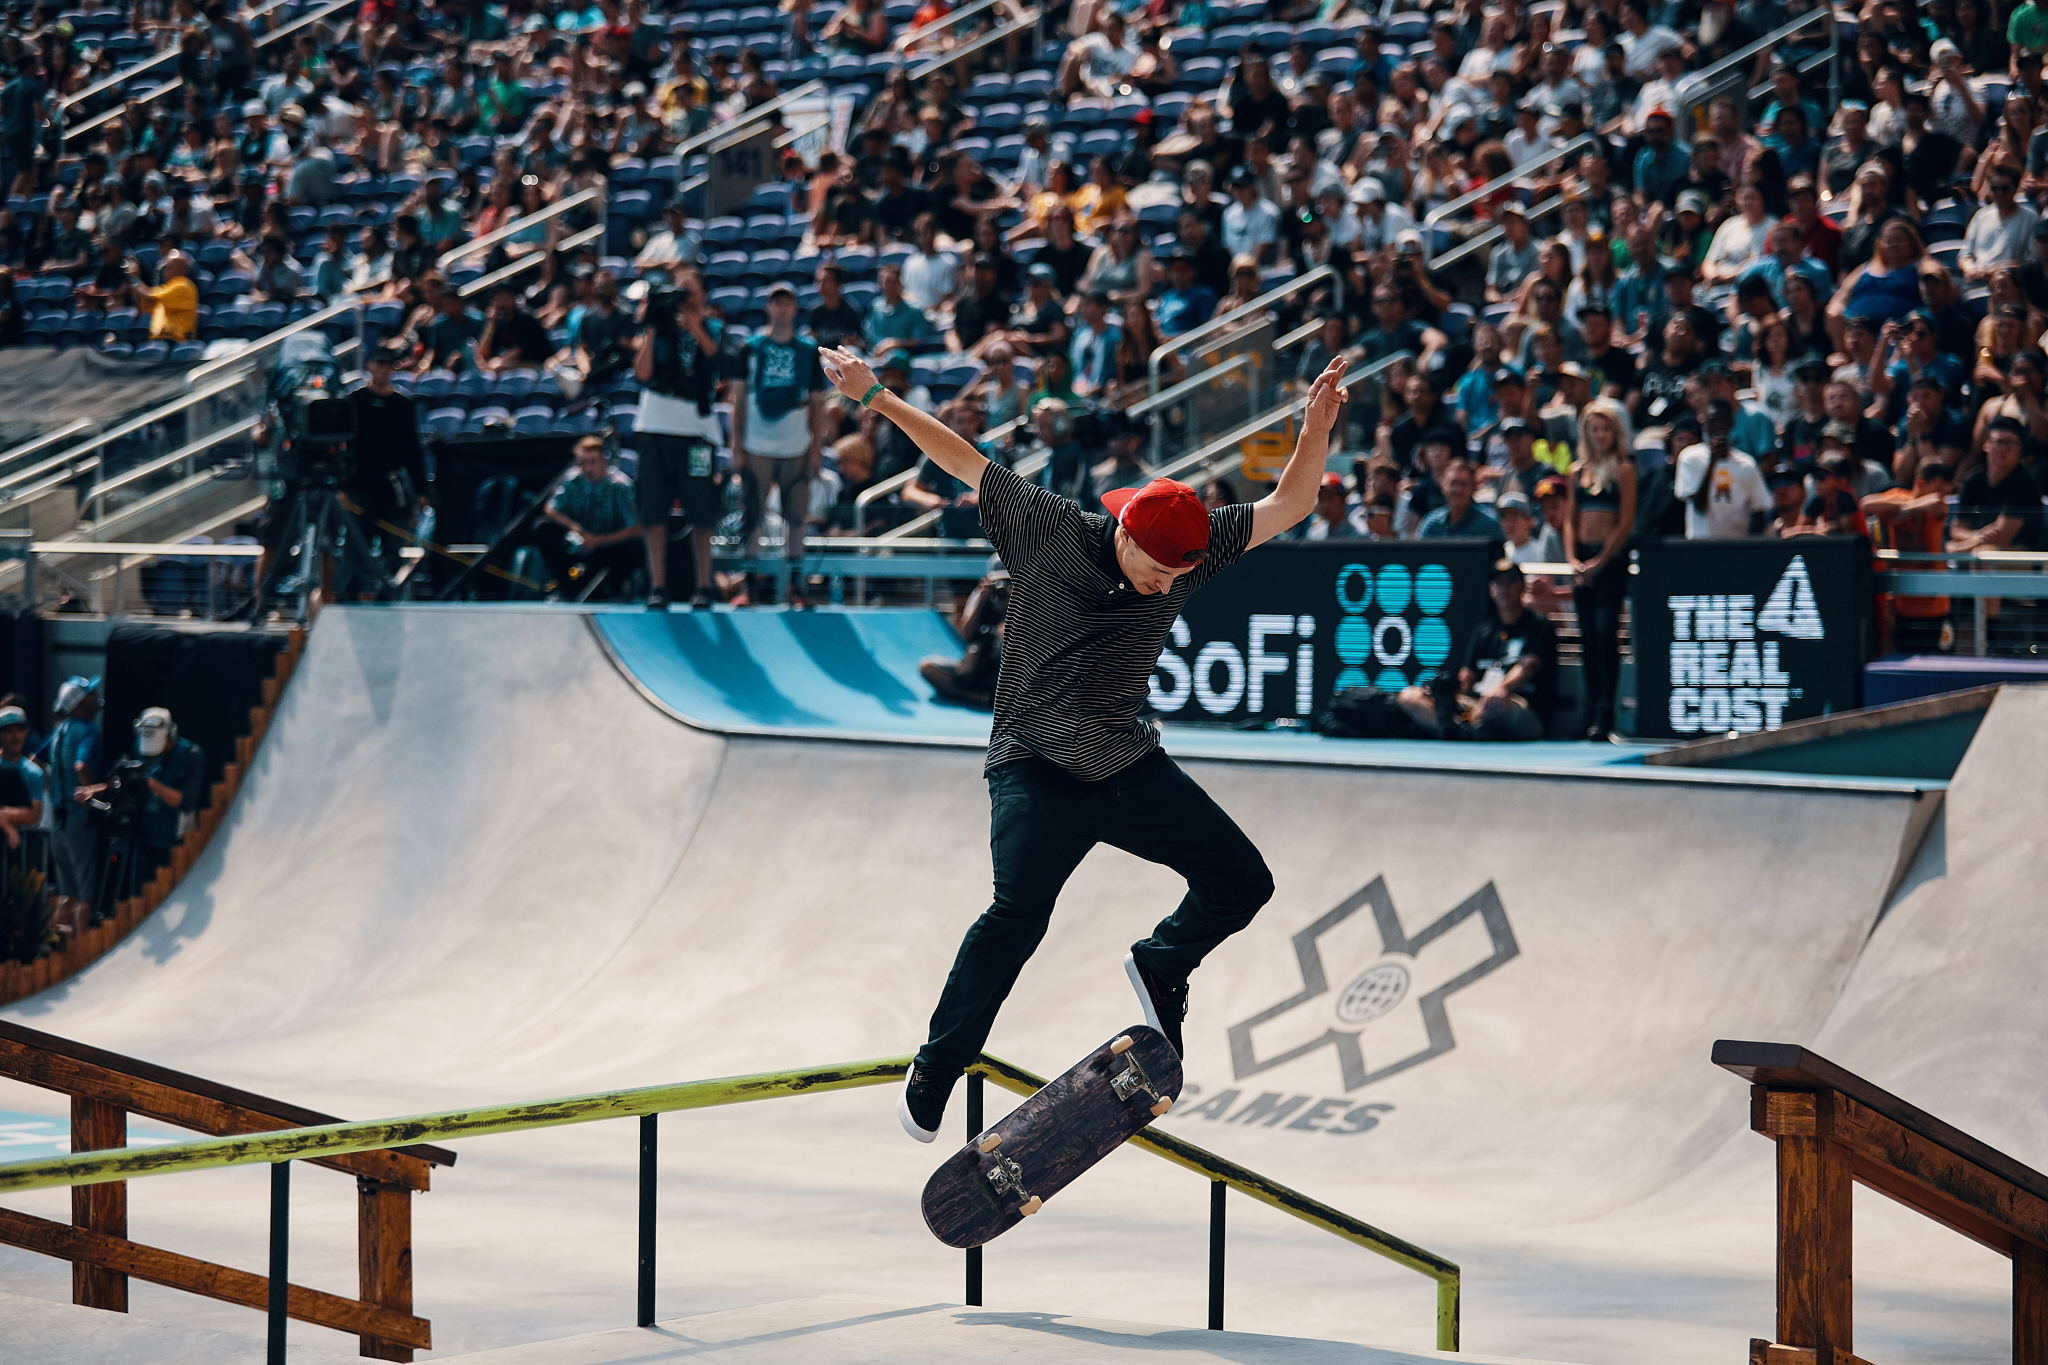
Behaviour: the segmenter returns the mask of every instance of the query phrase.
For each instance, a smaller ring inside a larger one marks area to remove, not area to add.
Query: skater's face
[[[1118,563],[1134,590],[1144,595],[1158,595],[1169,591],[1178,577],[1191,571],[1196,565],[1173,567],[1163,566],[1142,551],[1128,533],[1119,526],[1115,540]]]

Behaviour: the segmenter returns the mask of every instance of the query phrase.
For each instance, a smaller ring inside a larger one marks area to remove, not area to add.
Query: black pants
[[[1178,907],[1132,950],[1145,967],[1163,980],[1182,980],[1223,940],[1248,924],[1273,893],[1273,880],[1261,855],[1226,813],[1162,751],[1156,751],[1114,776],[1094,783],[1078,780],[1052,762],[1036,757],[1002,765],[989,774],[995,899],[964,937],[917,1062],[942,1075],[955,1075],[979,1055],[1002,1003],[1046,932],[1056,898],[1071,873],[1098,842],[1171,868],[1188,880],[1188,890]]]
[[[646,565],[645,540],[639,536],[605,545],[579,556],[569,548],[566,529],[551,521],[539,520],[529,534],[529,542],[540,550],[559,591],[566,593],[571,589],[569,573],[572,566],[580,562],[592,574],[601,569],[608,571],[603,590],[607,597],[624,596],[633,573]]]
[[[1628,585],[1628,567],[1626,551],[1611,558],[1589,585],[1573,588],[1573,598],[1581,640],[1584,701],[1581,716],[1586,725],[1613,726],[1619,680],[1619,631]],[[1597,555],[1602,546],[1580,546],[1582,552]]]

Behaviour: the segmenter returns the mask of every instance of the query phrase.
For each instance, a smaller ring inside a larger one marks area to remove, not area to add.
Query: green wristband
[[[884,385],[878,381],[863,395],[859,401],[860,406],[867,407],[874,396],[883,389]]]

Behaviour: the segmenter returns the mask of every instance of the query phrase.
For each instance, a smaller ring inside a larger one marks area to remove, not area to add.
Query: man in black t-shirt
[[[484,328],[476,343],[475,356],[480,369],[494,372],[518,368],[535,368],[545,362],[554,349],[545,328],[534,315],[520,307],[518,294],[511,286],[501,286],[493,295]]]
[[[1949,549],[1958,552],[2013,549],[2028,550],[2041,548],[2043,515],[2042,492],[2034,477],[2017,463],[2023,447],[2024,428],[2015,418],[1994,417],[1985,436],[1984,463],[1962,484],[1951,521]]]
[[[1604,303],[1590,301],[1580,309],[1578,321],[1586,353],[1579,363],[1591,373],[1598,371],[1600,394],[1632,408],[1639,383],[1639,365],[1627,350],[1611,345],[1612,323],[1610,310]]]
[[[928,191],[909,183],[910,166],[908,153],[899,147],[892,149],[880,170],[881,192],[873,207],[873,217],[883,233],[892,240],[909,241],[913,235],[913,226],[918,217],[933,210],[934,204]]]
[[[353,469],[340,490],[354,506],[357,524],[365,538],[364,550],[376,561],[387,578],[396,574],[401,548],[408,543],[415,512],[428,506],[428,488],[414,399],[391,386],[392,375],[404,349],[398,344],[372,350],[365,364],[369,382],[349,395],[355,410],[356,438],[348,444]]]
[[[1546,618],[1526,608],[1524,570],[1515,560],[1497,559],[1488,580],[1492,612],[1469,635],[1456,677],[1456,728],[1446,730],[1450,715],[1439,712],[1431,685],[1405,687],[1397,699],[1402,710],[1425,731],[1436,730],[1443,738],[1466,737],[1483,742],[1523,742],[1542,739],[1554,705],[1558,654],[1556,630]]]
[[[810,310],[807,331],[820,346],[838,347],[850,339],[861,345],[861,330],[865,317],[864,312],[847,301],[842,292],[843,272],[840,266],[826,261],[817,268],[816,282],[820,297],[818,303]]]

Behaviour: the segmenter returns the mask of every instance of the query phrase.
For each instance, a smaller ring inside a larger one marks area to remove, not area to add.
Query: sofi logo
[[[1336,629],[1334,647],[1342,666],[1335,688],[1374,686],[1389,692],[1430,679],[1448,658],[1452,647],[1451,631],[1443,618],[1454,594],[1451,572],[1441,564],[1425,564],[1412,571],[1400,564],[1384,565],[1376,575],[1364,565],[1351,563],[1338,570],[1334,592],[1343,617]]]
[[[1793,557],[1761,610],[1751,594],[1670,596],[1666,605],[1671,614],[1669,721],[1674,733],[1749,733],[1780,729],[1787,704],[1802,694],[1780,662],[1781,641],[1762,638],[1766,634],[1807,641],[1824,641],[1826,633],[1803,557]]]
[[[1242,707],[1254,716],[1291,704],[1291,715],[1307,715],[1313,707],[1314,666],[1312,640],[1316,627],[1315,617],[1305,614],[1254,614],[1249,617],[1244,649],[1228,639],[1205,642],[1190,662],[1185,653],[1194,641],[1185,618],[1176,618],[1170,634],[1171,647],[1161,650],[1149,687],[1150,704],[1157,712],[1170,713],[1184,709],[1191,699],[1207,714],[1222,716]],[[1284,676],[1293,672],[1291,688]]]

